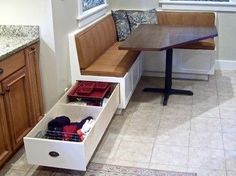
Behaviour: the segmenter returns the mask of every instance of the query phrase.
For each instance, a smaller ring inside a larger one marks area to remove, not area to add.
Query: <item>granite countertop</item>
[[[39,41],[39,28],[38,26],[34,26],[14,25],[0,25],[0,61],[4,59],[22,49],[38,41]]]

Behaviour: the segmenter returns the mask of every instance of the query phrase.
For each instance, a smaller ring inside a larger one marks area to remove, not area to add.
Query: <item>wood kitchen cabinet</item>
[[[26,73],[26,69],[24,66],[23,68],[13,74],[2,81],[3,90],[5,93],[4,97],[5,101],[5,108],[8,116],[7,117],[7,121],[9,125],[13,150],[15,150],[21,146],[23,137],[29,132],[33,125],[33,120],[31,116],[30,115],[30,103],[29,98],[27,77]]]
[[[40,75],[39,68],[39,44],[37,43],[25,49],[26,66],[27,70],[28,77],[29,83],[30,101],[31,99],[30,105],[31,103],[31,110],[34,121],[34,124],[37,124],[38,121],[42,119],[43,115],[43,105],[41,89]]]
[[[6,119],[6,114],[5,109],[4,102],[3,98],[4,94],[2,90],[1,85],[0,86],[0,166],[7,160],[12,153],[12,152],[9,135]]]
[[[23,142],[23,138],[42,117],[43,115],[43,108],[41,88],[39,72],[39,47],[38,42],[0,61],[0,94],[1,92],[0,99],[0,142],[0,167],[18,148],[22,146]]]

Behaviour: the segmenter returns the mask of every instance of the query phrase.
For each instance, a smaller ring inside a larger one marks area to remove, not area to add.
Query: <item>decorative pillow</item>
[[[135,30],[140,24],[157,24],[156,10],[154,9],[146,11],[132,10],[128,10],[127,13],[128,19],[130,24],[131,32]]]
[[[126,11],[122,10],[118,10],[116,11],[112,11],[112,15],[115,23],[117,34],[118,41],[122,41],[126,39],[130,34],[131,33],[129,23],[127,16]]]

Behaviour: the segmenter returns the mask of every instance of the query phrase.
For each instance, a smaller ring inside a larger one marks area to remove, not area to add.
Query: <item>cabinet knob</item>
[[[3,74],[4,71],[1,67],[0,70],[0,74]]]
[[[50,150],[49,155],[54,158],[59,157],[59,153],[55,151],[51,151]]]
[[[6,92],[10,92],[10,87],[8,85],[5,90]]]

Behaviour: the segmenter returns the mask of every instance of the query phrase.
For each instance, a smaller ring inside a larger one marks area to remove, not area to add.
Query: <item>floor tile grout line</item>
[[[112,164],[116,162],[117,161],[116,157],[121,144],[124,140],[124,135],[122,135],[122,138],[121,138],[116,151],[113,157],[112,156],[113,161]],[[126,129],[127,129],[130,123],[130,119],[131,120],[129,117],[127,124],[128,122]],[[133,117],[134,114],[133,111],[131,116]],[[128,117],[123,117],[126,118]],[[136,109],[137,109],[137,108],[136,107]]]
[[[225,172],[226,176],[228,175],[227,170],[226,156],[225,147],[224,140],[223,131],[223,127],[221,115],[220,101],[219,98],[219,89],[217,83],[217,77],[218,77],[216,74],[216,83],[215,87],[216,85],[217,94],[217,98],[219,110],[220,121],[221,129],[221,133],[223,148],[224,158]]]
[[[157,136],[158,138],[158,133],[159,129],[163,114],[164,108],[164,106],[162,109],[161,116],[159,120],[158,125],[156,132],[157,133],[153,143],[152,150],[149,162],[148,167],[149,169],[150,167],[152,158],[155,146],[156,146]]]
[[[193,113],[193,95],[192,98],[192,103],[191,110],[190,125],[189,133],[188,142],[188,151],[187,166],[188,171],[189,169],[190,165],[189,167],[190,159],[190,144],[191,130],[192,125]],[[193,87],[192,88],[193,90]]]

